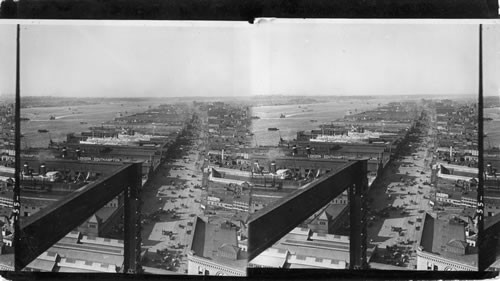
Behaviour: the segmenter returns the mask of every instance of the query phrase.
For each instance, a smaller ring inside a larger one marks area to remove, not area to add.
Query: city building
[[[321,210],[317,216],[313,216],[313,219],[306,225],[312,231],[316,233],[323,234],[331,234],[335,233],[343,226],[347,224],[348,226],[349,210],[347,202],[340,204],[331,203],[323,210]],[[334,201],[344,201],[342,200],[334,199]]]
[[[275,244],[249,262],[249,267],[297,268],[310,269],[318,268],[329,269],[348,269],[350,260],[349,245],[349,237],[340,235],[317,233],[308,228],[301,228],[297,227],[283,237]],[[376,247],[369,244],[367,251],[367,260],[369,261]]]
[[[417,270],[441,270],[448,271],[452,270],[465,271],[478,271],[478,251],[476,245],[467,237],[466,224],[460,221],[434,217],[429,214],[425,215],[421,237],[417,251]]]
[[[118,273],[123,265],[124,253],[124,245],[122,240],[120,240],[82,235],[80,232],[73,231],[62,239],[29,264],[24,270],[29,271],[54,272],[68,272],[91,273]]]
[[[109,202],[78,227],[77,230],[82,233],[91,236],[99,237],[105,236],[110,232],[112,228],[120,224],[121,220],[121,216],[123,213],[123,197],[124,196],[120,195]]]
[[[235,276],[245,276],[247,264],[247,252],[240,246],[240,242],[235,228],[222,225],[216,225],[208,223],[198,217],[195,224],[189,253],[188,254],[188,274],[197,275]]]

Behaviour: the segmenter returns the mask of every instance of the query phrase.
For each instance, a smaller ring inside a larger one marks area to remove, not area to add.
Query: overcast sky
[[[419,95],[477,94],[478,82],[478,26],[471,24],[412,24],[308,23],[294,23],[284,20],[251,25],[246,23],[208,23],[114,24],[49,24],[23,25],[21,31],[21,95],[45,95],[110,97],[129,96],[220,96],[258,94],[326,95],[392,95],[396,94]],[[485,95],[499,93],[500,63],[500,26],[485,26],[484,38],[485,74]],[[15,25],[0,23],[0,94],[14,93],[15,63]]]

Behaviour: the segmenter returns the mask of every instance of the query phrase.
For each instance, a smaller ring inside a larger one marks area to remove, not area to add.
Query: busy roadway
[[[391,162],[380,179],[372,186],[369,192],[368,224],[367,229],[369,243],[377,245],[377,252],[371,260],[376,263],[387,264],[409,269],[416,269],[416,251],[422,228],[425,213],[433,211],[430,202],[433,187],[431,166],[433,154],[432,150],[434,146],[433,129],[433,122],[418,126],[414,132],[410,133],[408,141],[401,150],[400,154]]]

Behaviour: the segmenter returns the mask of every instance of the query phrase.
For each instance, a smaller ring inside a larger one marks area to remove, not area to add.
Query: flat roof
[[[316,248],[310,247],[306,244],[307,245],[299,245],[283,244],[279,244],[274,246],[274,247],[288,250],[292,253],[301,255],[322,258],[329,258],[339,260],[349,261],[350,254],[349,253],[349,249],[345,250],[340,250],[320,248]]]
[[[57,266],[56,272],[69,273],[103,273],[100,271],[93,270],[78,268],[62,266]]]
[[[84,246],[79,248],[75,247],[68,248],[67,246],[63,244],[57,243],[49,249],[49,251],[58,253],[62,257],[67,257],[82,260],[98,262],[102,263],[113,264],[121,268],[124,259],[123,255],[123,251],[120,253],[112,253],[104,251],[98,252],[92,251],[87,247]],[[100,247],[93,246],[92,249],[99,249]]]
[[[315,266],[302,264],[292,263],[293,264],[288,264],[290,265],[286,268],[295,269],[321,269],[322,267]]]
[[[124,164],[120,162],[94,161],[81,161],[77,160],[57,159],[44,159],[46,160],[20,158],[23,166],[26,161],[30,168],[37,170],[40,164],[44,163],[48,171],[61,170],[82,170],[94,172],[97,172],[103,175],[108,175],[114,172],[124,165]]]
[[[79,242],[83,244],[90,245],[97,245],[104,248],[109,250],[113,250],[114,252],[119,251],[117,250],[122,251],[124,246],[124,241],[122,240],[108,238],[100,237],[96,237],[85,235],[83,236],[82,236]]]
[[[54,261],[50,261],[42,259],[37,258],[29,264],[28,264],[27,268],[37,269],[38,270],[42,271],[51,272],[53,271],[56,264],[56,262]]]
[[[234,260],[229,258],[225,258],[218,255],[219,251],[222,246],[231,247],[238,247],[238,243],[236,230],[222,227],[221,226],[208,223],[198,217],[197,217],[193,233],[193,237],[191,245],[191,249],[194,253],[195,256],[203,257],[225,265],[237,268],[242,270],[246,269],[247,261],[246,252],[241,251],[238,259]]]
[[[79,272],[81,270],[85,270],[99,272],[104,272],[117,273],[117,266],[112,264],[104,263],[100,262],[96,262],[92,260],[83,260],[75,258],[66,257],[61,259],[58,264],[59,267],[66,267],[74,269],[74,271]]]
[[[342,243],[349,243],[350,239],[349,236],[337,235],[333,234],[313,233],[313,234],[311,237],[312,240],[321,241],[337,242]]]
[[[329,258],[321,258],[314,256],[292,255],[289,257],[288,262],[291,268],[319,268],[342,269],[346,269],[346,260],[340,260]]]
[[[64,246],[81,248],[90,251],[105,252],[114,253],[118,254],[123,252],[123,241],[121,240],[100,237],[96,237],[84,235],[80,240],[73,236],[66,236],[57,242],[55,245],[59,245]]]
[[[324,249],[335,251],[349,251],[349,243],[333,241],[323,240],[317,240],[309,241],[307,240],[303,241],[292,239],[286,239],[280,242],[280,243],[284,245],[288,245],[301,246],[313,248]]]
[[[285,249],[289,251],[294,254],[305,256],[311,256],[321,258],[329,258],[339,260],[349,260],[349,242],[325,241],[318,240],[310,241],[307,240],[307,236],[304,231],[300,231],[303,233],[290,233],[286,235],[277,243],[273,247],[280,249]]]
[[[287,234],[271,247],[283,251],[287,250],[292,255],[307,257],[312,257],[320,259],[329,259],[342,262],[343,261],[349,262],[350,252],[349,254],[350,243],[348,237],[334,234],[320,234],[313,232],[310,236],[312,240],[308,240],[310,230],[307,228],[296,228]],[[368,258],[373,252],[376,246],[372,245],[368,245],[367,252]],[[337,264],[334,268],[338,268]],[[320,266],[324,268],[326,266]]]
[[[454,245],[466,247],[465,227],[463,224],[455,223],[449,220],[437,219],[426,212],[422,233],[422,237],[419,245],[423,247],[423,251],[434,253],[449,259],[453,260],[472,266],[477,266],[478,262],[477,248],[469,248],[470,253],[463,255],[453,253],[446,250],[447,245],[454,244]]]
[[[289,251],[281,249],[273,248],[269,248],[256,257],[249,263],[257,265],[259,265],[264,267],[283,268],[287,260],[288,252]]]
[[[331,217],[334,218],[338,217],[347,207],[347,205],[345,204],[329,204],[325,211],[326,214]]]
[[[306,236],[306,240],[307,239],[307,235],[308,237],[311,231],[309,228],[300,227],[296,227],[290,231],[289,235],[294,234],[302,235]]]
[[[106,222],[111,216],[113,214],[120,209],[117,207],[103,207],[94,214],[98,217],[104,222]]]

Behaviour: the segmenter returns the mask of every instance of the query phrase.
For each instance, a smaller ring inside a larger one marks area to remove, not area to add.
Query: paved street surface
[[[431,149],[433,140],[432,135],[432,128],[425,128],[417,142],[408,142],[408,152],[401,155],[399,159],[394,159],[385,171],[380,181],[370,188],[369,195],[369,209],[368,238],[369,242],[378,246],[378,254],[375,260],[378,264],[389,264],[396,265],[396,260],[390,256],[390,251],[386,251],[387,247],[397,245],[404,249],[399,252],[408,254],[406,262],[397,265],[402,269],[416,269],[416,250],[421,233],[423,220],[426,212],[432,212],[432,207],[428,204],[431,197],[431,170],[430,165],[433,155]],[[374,268],[380,268],[375,264]]]
[[[150,259],[146,262],[146,266],[159,267],[181,273],[187,273],[187,254],[192,235],[196,216],[200,216],[204,213],[200,208],[202,194],[201,183],[202,176],[199,152],[196,145],[191,147],[183,146],[185,152],[182,159],[176,159],[162,165],[145,188],[142,195],[143,202],[142,209],[142,232],[143,250],[148,249]],[[160,251],[159,257],[153,257],[156,252]],[[156,219],[152,216],[155,212],[159,215]]]

